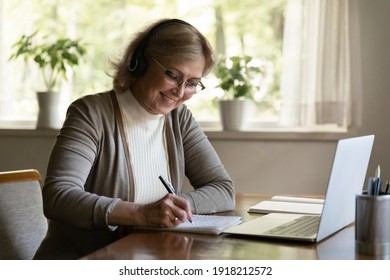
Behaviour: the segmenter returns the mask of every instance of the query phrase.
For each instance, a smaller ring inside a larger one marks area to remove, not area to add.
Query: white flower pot
[[[234,100],[219,100],[219,109],[221,122],[223,130],[230,131],[240,131],[246,129],[247,118],[249,107],[249,101],[242,99],[238,99]]]
[[[57,129],[61,127],[61,121],[59,113],[59,108],[60,94],[57,92],[37,92],[37,97],[39,109],[36,126],[37,129]]]

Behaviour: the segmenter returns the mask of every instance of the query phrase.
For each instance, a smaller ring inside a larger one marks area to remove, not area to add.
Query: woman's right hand
[[[141,225],[148,226],[162,227],[160,228],[169,227],[174,227],[188,220],[192,221],[192,214],[189,202],[185,199],[181,197],[171,194],[167,194],[166,196],[159,200],[151,204],[139,205],[140,220],[137,222]]]
[[[192,220],[192,214],[189,202],[183,198],[172,194],[168,194],[161,199],[152,203],[143,205],[124,201],[119,201],[108,216],[108,221],[109,225],[130,226],[147,226],[164,228],[165,227],[174,227],[188,220]]]

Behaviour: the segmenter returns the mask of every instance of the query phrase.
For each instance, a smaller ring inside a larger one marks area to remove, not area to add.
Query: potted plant
[[[254,82],[256,75],[260,73],[261,69],[250,64],[253,59],[251,56],[244,55],[246,56],[233,56],[226,58],[220,59],[216,66],[215,72],[214,72],[219,81],[218,87],[219,87],[224,91],[224,95],[218,99],[221,120],[222,126],[224,130],[243,130],[245,127],[248,109],[248,100],[253,100],[253,93],[260,88]]]
[[[81,57],[86,53],[85,47],[77,40],[73,40],[66,38],[59,38],[53,42],[45,42],[40,44],[36,43],[38,31],[30,35],[22,35],[20,39],[11,47],[16,51],[10,56],[10,60],[14,60],[20,57],[22,57],[26,63],[30,60],[34,61],[40,70],[44,82],[45,88],[43,91],[38,91],[37,95],[39,110],[37,121],[37,128],[58,128],[60,124],[60,119],[58,113],[59,92],[56,91],[61,82],[67,79],[68,71],[78,65]],[[48,39],[47,35],[42,39]]]

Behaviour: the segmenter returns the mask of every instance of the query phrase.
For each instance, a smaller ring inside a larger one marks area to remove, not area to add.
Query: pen
[[[374,182],[375,186],[375,190],[374,195],[380,195],[381,185],[381,177],[380,179],[381,172],[380,165],[378,165],[375,173],[375,178]]]
[[[380,195],[381,185],[381,179],[378,177],[376,177],[374,181],[374,194],[372,195]]]
[[[368,181],[367,190],[367,195],[374,195],[374,179],[373,177],[369,177]]]
[[[163,177],[164,176],[159,176],[159,178],[162,183],[167,190],[170,194],[176,195],[175,191],[170,182]],[[187,220],[193,225],[194,225],[193,221],[189,219]]]
[[[380,171],[380,167],[379,164],[375,172],[375,176],[368,179],[368,185],[367,194],[370,195],[375,196],[380,195],[381,184]]]
[[[380,165],[378,165],[376,171],[375,172],[375,176],[376,178],[380,178],[380,174],[381,170],[380,169]]]
[[[175,192],[174,188],[172,186],[169,181],[164,178],[163,176],[159,176],[159,178],[162,183],[167,190],[170,194],[176,195]]]

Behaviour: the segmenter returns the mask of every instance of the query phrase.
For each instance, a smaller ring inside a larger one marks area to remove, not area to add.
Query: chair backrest
[[[43,212],[41,185],[41,176],[37,170],[30,169],[28,170],[23,170],[4,172],[0,172],[0,259],[32,259],[41,242],[46,235],[48,224]]]

